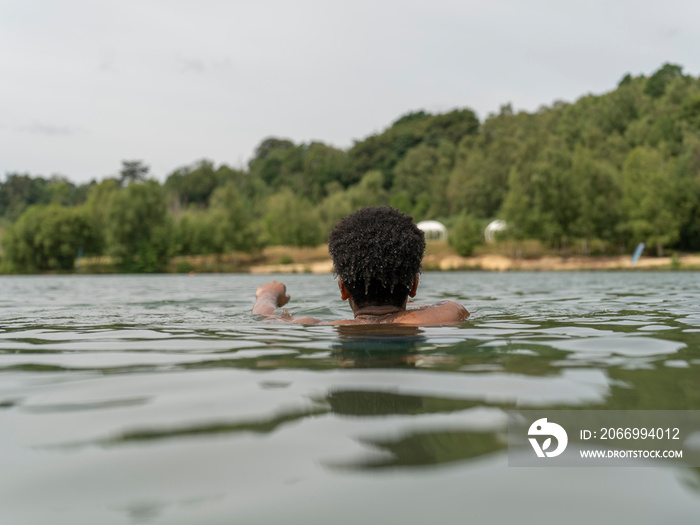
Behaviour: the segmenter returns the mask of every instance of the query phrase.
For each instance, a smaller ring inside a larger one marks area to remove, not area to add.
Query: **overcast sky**
[[[574,101],[584,94],[611,91],[626,72],[649,75],[665,62],[681,64],[687,74],[700,75],[700,3],[696,0],[551,0],[341,0],[118,0],[0,0],[0,178],[10,171],[46,176],[59,173],[78,183],[117,174],[123,159],[140,159],[151,166],[151,173],[162,181],[172,170],[203,158],[237,167],[246,165],[257,144],[267,136],[287,137],[298,143],[319,140],[343,148],[386,127],[402,114],[415,110],[442,112],[461,107],[473,108],[481,120],[509,101],[515,109],[534,110],[555,100]]]

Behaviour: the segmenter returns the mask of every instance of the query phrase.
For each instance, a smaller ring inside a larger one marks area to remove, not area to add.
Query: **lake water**
[[[511,408],[666,409],[700,410],[700,273],[489,273],[423,273],[417,302],[457,299],[473,313],[463,326],[397,330],[391,333],[262,322],[250,315],[255,287],[272,278],[285,282],[292,297],[288,310],[329,320],[351,317],[330,275],[64,276],[0,277],[0,524],[144,524],[481,523],[697,523],[700,512],[700,470],[688,468],[515,468],[507,466],[506,415]]]

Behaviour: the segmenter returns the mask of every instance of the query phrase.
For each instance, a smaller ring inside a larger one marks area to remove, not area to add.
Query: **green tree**
[[[350,203],[350,206],[353,211],[367,206],[377,206],[386,205],[389,201],[388,193],[384,188],[384,177],[380,171],[376,170],[368,172],[364,175],[359,183],[347,189],[347,197]]]
[[[622,191],[619,176],[615,169],[607,163],[596,159],[591,150],[581,147],[577,147],[572,157],[571,178],[575,185],[578,196],[578,207],[572,228],[572,236],[587,240],[595,239],[613,242],[618,240],[619,232],[619,225],[622,214]]]
[[[4,217],[10,221],[13,221],[20,217],[25,210],[30,206],[36,204],[46,204],[50,202],[50,194],[46,192],[47,180],[40,177],[32,177],[28,174],[11,173],[6,176],[5,182],[0,184],[0,217]]]
[[[327,194],[318,207],[319,214],[322,225],[321,236],[323,240],[327,239],[330,232],[339,220],[351,213],[353,211],[347,191],[343,189],[339,183],[328,185],[326,190]]]
[[[349,167],[348,178],[354,184],[367,172],[376,170],[381,171],[385,181],[385,187],[389,188],[394,185],[394,168],[406,155],[413,148],[422,143],[435,147],[444,140],[455,144],[464,137],[478,132],[479,122],[472,110],[463,109],[440,115],[431,115],[423,111],[413,112],[401,117],[382,133],[372,135],[361,141],[356,142],[348,152]]]
[[[293,142],[287,139],[282,139],[274,137],[268,137],[261,142],[256,148],[254,155],[254,157],[251,162],[267,159],[280,150],[289,149],[295,147]]]
[[[447,113],[435,115],[430,122],[426,134],[425,141],[430,144],[436,145],[445,140],[454,144],[458,144],[465,136],[475,135],[479,132],[480,126],[480,121],[472,109],[464,108],[453,110]]]
[[[287,181],[291,173],[301,170],[301,164],[297,150],[299,149],[289,140],[271,137],[266,139],[256,148],[255,155],[249,163],[249,168],[252,175],[259,178],[267,185],[273,188],[278,188]]]
[[[95,241],[95,232],[91,226],[85,208],[68,208],[55,204],[30,206],[14,224],[8,228],[3,237],[3,245],[6,257],[12,270],[22,273],[47,270],[72,270],[79,250],[85,248],[88,252]]]
[[[212,193],[217,186],[219,182],[216,171],[212,162],[205,160],[201,160],[193,165],[181,168],[172,173],[167,179],[165,185],[166,188],[176,193],[181,206],[186,207],[191,204],[197,205],[203,207],[207,204]]]
[[[649,77],[645,87],[644,92],[654,98],[659,98],[664,94],[666,87],[670,81],[676,78],[683,77],[682,67],[678,65],[669,63],[665,63],[662,67]]]
[[[267,207],[268,211],[262,220],[267,243],[275,245],[308,246],[316,246],[322,242],[321,222],[317,209],[310,206],[307,201],[294,195],[289,189],[285,189],[269,198]]]
[[[302,177],[303,189],[305,195],[318,202],[324,195],[326,186],[333,182],[344,183],[348,164],[346,152],[319,142],[313,142],[306,148],[303,156]]]
[[[141,182],[146,180],[150,168],[138,160],[126,161],[125,159],[122,163],[122,167],[119,174],[120,185],[125,186],[132,182]]]
[[[395,170],[392,201],[407,213],[411,213],[419,220],[444,214],[447,208],[446,189],[448,178],[454,162],[455,145],[444,138],[435,147],[422,143],[410,150],[402,160],[397,163]]]
[[[108,220],[107,217],[107,209],[113,193],[121,190],[118,179],[108,178],[90,187],[88,191],[85,208],[90,218],[91,224],[96,233],[96,240],[93,251],[93,255],[101,255],[105,253],[106,232]]]
[[[394,190],[398,190],[404,192],[411,199],[413,206],[421,195],[430,195],[434,176],[437,171],[437,153],[436,148],[422,143],[407,152],[407,153],[397,164],[395,168],[393,186]]]
[[[222,252],[231,250],[247,252],[253,251],[259,247],[248,211],[243,204],[240,198],[238,189],[234,183],[230,182],[216,189],[212,195],[210,211],[214,220],[214,245]]]
[[[355,143],[348,152],[349,160],[349,172],[348,183],[353,184],[359,182],[363,175],[370,171],[381,171],[389,188],[393,183],[393,169],[397,162],[413,147],[421,142],[425,134],[429,118],[424,112],[420,112],[417,117],[405,116],[396,121],[389,129],[382,133],[372,135],[361,141]]]
[[[445,193],[445,198],[450,213],[456,215],[464,212],[482,219],[496,217],[508,191],[508,179],[511,169],[518,163],[528,162],[529,158],[537,149],[537,134],[533,129],[534,116],[523,114],[514,114],[511,105],[504,105],[497,115],[491,115],[483,124],[478,136],[468,137],[460,142],[456,149],[453,169],[449,175]]]
[[[682,156],[678,158],[676,165],[676,176],[679,182],[678,192],[682,197],[678,216],[682,217],[679,242],[682,249],[700,251],[700,134],[688,133],[684,140],[686,147]]]
[[[457,220],[454,226],[449,233],[448,242],[455,250],[459,254],[463,256],[470,256],[478,245],[483,243],[482,229],[479,223],[472,217],[466,213],[462,213]]]
[[[154,179],[141,183],[131,183],[125,188],[109,193],[104,220],[104,231],[107,254],[115,258],[124,270],[139,272],[154,272],[162,269],[167,261],[171,244],[171,224],[166,212],[166,201],[164,189]]]
[[[534,163],[524,165],[522,169],[513,168],[509,180],[509,190],[503,206],[503,214],[515,233],[526,237],[537,238],[566,250],[569,242],[578,234],[577,223],[582,207],[582,194],[581,181],[573,179],[571,169],[571,156],[559,140],[554,140],[552,144],[543,149]]]
[[[674,178],[672,176],[672,168],[659,151],[639,146],[631,152],[624,166],[623,178],[623,203],[626,220],[626,228],[630,235],[633,244],[643,241],[649,245],[656,247],[657,255],[663,255],[664,247],[678,241],[680,234],[681,219],[678,215],[678,195]]]
[[[406,214],[411,214],[415,205],[411,197],[406,190],[401,190],[403,191],[393,192],[390,201],[390,206]]]
[[[213,245],[213,225],[209,219],[211,214],[208,210],[200,210],[192,208],[185,211],[177,218],[174,227],[174,253],[180,255],[191,255],[215,253],[220,252]]]

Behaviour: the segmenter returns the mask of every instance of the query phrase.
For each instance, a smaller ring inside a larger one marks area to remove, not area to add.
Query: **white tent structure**
[[[426,240],[447,240],[447,228],[441,223],[437,221],[431,220],[425,220],[427,221],[422,221],[417,224],[417,227],[423,231],[425,235]]]
[[[507,229],[507,225],[506,221],[500,220],[494,220],[488,224],[484,231],[484,237],[487,243],[491,243],[495,241],[495,233],[503,231]]]

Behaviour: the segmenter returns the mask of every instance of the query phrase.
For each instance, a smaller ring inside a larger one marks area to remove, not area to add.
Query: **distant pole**
[[[645,243],[641,242],[636,248],[631,260],[631,265],[635,265],[645,248]]]

